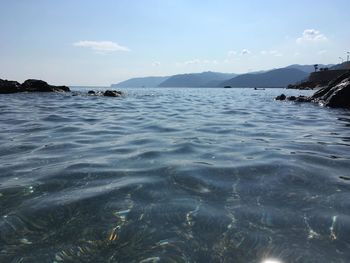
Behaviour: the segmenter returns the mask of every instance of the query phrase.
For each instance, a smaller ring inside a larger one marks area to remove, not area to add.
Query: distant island
[[[205,87],[223,87],[227,86],[238,87],[253,87],[260,88],[273,87],[271,88],[280,87],[286,87],[290,84],[306,81],[310,73],[314,71],[314,65],[301,65],[295,64],[283,68],[254,72],[243,74],[212,72],[211,71],[199,73],[177,74],[172,76],[158,77],[153,76],[149,77],[132,78],[110,86],[114,88],[127,87],[198,87],[196,88]],[[319,68],[330,68],[335,65],[324,65],[320,64]]]

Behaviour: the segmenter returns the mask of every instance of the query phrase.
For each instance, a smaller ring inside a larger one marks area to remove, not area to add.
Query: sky
[[[43,79],[51,84],[62,85],[109,85],[132,77],[151,76],[164,76],[182,73],[210,71],[233,73],[243,73],[287,66],[291,64],[335,64],[347,59],[347,52],[350,52],[350,28],[349,9],[350,5],[348,0],[296,0],[292,1],[274,0],[155,0],[11,0],[0,0],[0,78],[21,81],[30,78]]]

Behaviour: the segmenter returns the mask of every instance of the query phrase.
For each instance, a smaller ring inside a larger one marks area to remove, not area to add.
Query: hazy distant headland
[[[158,77],[141,77],[129,79],[116,84],[110,85],[115,88],[126,87],[222,87],[226,86],[239,87],[256,87],[260,88],[267,87],[275,88],[280,87],[286,87],[291,84],[303,81],[307,79],[310,73],[314,71],[314,65],[301,65],[295,64],[283,68],[254,72],[243,74],[212,72],[211,71],[199,73],[177,74],[172,76]],[[319,68],[330,68],[335,65],[324,65],[320,64]]]

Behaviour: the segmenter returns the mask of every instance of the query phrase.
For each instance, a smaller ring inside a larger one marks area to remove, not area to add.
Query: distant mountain
[[[211,72],[211,71],[199,73],[179,74],[171,76],[161,77],[147,77],[133,78],[116,84],[112,84],[111,87],[119,88],[122,87],[221,87],[225,86],[242,87],[280,87],[295,83],[306,79],[311,72],[314,72],[314,65],[303,65],[295,64],[283,68],[264,71],[258,71],[240,75],[232,73],[227,73]],[[318,64],[318,68],[329,68],[329,70],[336,69],[350,69],[350,62],[346,62],[336,65],[330,64],[326,65],[322,64]]]
[[[298,69],[290,68],[281,68],[258,74],[243,74],[229,80],[223,82],[218,85],[222,87],[226,86],[239,87],[284,87],[291,83],[295,83],[302,80],[307,78],[309,74],[305,72]]]
[[[169,77],[167,80],[159,84],[159,87],[215,87],[222,82],[237,76],[237,74],[231,73],[224,73],[212,72],[207,72],[200,73],[180,74]]]
[[[297,69],[303,71],[307,73],[311,73],[315,71],[314,66],[315,65],[304,65],[295,64],[288,66],[285,68],[290,68]],[[335,65],[333,64],[327,64],[329,65],[322,64],[318,64],[318,68],[330,68]]]
[[[168,79],[169,77],[167,76],[165,77],[147,77],[133,78],[116,84],[112,84],[111,87],[152,87],[156,87],[161,83]]]

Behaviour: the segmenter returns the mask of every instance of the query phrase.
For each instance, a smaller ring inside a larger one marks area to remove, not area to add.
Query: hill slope
[[[315,71],[314,69],[314,65],[304,65],[295,64],[285,67],[288,68],[298,69],[307,73],[311,73]],[[318,64],[318,68],[330,68],[335,65],[332,64],[327,64],[329,65],[322,64]]]
[[[350,70],[350,62],[348,61],[346,62],[344,62],[340,64],[335,65],[329,69],[332,70]]]
[[[133,78],[116,84],[112,84],[111,87],[156,87],[161,83],[169,78],[170,77],[141,77],[139,78]]]
[[[264,73],[258,74],[244,74],[223,82],[219,84],[219,86],[246,87],[284,87],[291,83],[295,83],[304,79],[308,77],[309,74],[300,70],[291,68],[284,68],[280,69],[276,69]]]
[[[225,80],[227,80],[236,76],[238,75],[236,74],[223,73],[213,72],[205,72],[201,73],[181,74],[175,75],[170,77],[159,85],[159,87],[214,87],[218,86],[218,84]]]

